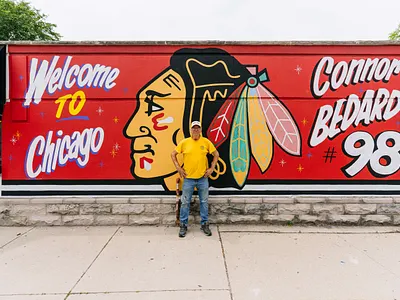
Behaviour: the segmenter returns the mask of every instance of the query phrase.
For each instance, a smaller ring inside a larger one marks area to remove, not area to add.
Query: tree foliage
[[[53,41],[58,41],[62,36],[55,31],[56,25],[46,22],[47,15],[43,14],[37,9],[33,7],[26,1],[21,1],[17,2],[13,0],[0,0],[0,41],[17,40],[23,40],[36,41],[40,40]]]
[[[392,32],[389,36],[389,39],[394,40],[400,40],[400,25],[399,25],[396,30]]]

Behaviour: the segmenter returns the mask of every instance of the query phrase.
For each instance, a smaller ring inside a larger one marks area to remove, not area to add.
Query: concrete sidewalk
[[[213,236],[208,238],[200,232],[198,225],[191,225],[187,238],[179,239],[177,227],[74,227],[0,228],[0,300],[62,300],[123,299],[152,300],[164,299],[183,300],[197,299],[218,300],[230,300],[268,299],[279,300],[305,299],[309,300],[336,299],[391,300],[400,298],[400,227],[356,227],[334,228],[304,227],[240,226],[212,226]]]

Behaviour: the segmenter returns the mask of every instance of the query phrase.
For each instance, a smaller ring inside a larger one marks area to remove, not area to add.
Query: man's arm
[[[209,177],[212,173],[214,170],[219,158],[219,153],[216,149],[215,151],[211,153],[213,155],[213,159],[211,165],[209,169],[207,169],[205,174],[204,177]]]
[[[178,153],[175,149],[171,154],[171,158],[181,178],[186,178],[187,175],[183,168],[180,166],[177,160],[177,157],[176,157]]]

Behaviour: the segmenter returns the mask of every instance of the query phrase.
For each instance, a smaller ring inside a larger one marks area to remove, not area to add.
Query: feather
[[[232,119],[237,105],[239,96],[242,91],[244,84],[243,84],[237,88],[224,103],[221,107],[216,115],[212,121],[207,131],[207,136],[210,140],[215,146],[217,148],[228,138],[231,126]]]
[[[301,137],[297,125],[289,111],[287,109],[267,88],[260,84],[256,88],[260,97],[259,102],[262,110],[269,129],[278,145],[286,152],[292,155],[299,156],[301,155]]]
[[[230,139],[230,162],[233,176],[237,184],[241,187],[243,186],[247,178],[249,169],[250,161],[249,147],[248,134],[247,111],[247,99],[248,87],[245,87],[240,97],[237,110],[233,119],[232,132]]]
[[[249,94],[247,99],[249,124],[251,152],[259,167],[262,173],[266,171],[270,164],[273,156],[273,139],[271,134],[265,121],[265,119],[258,100],[259,98],[257,91],[254,87],[249,89]]]

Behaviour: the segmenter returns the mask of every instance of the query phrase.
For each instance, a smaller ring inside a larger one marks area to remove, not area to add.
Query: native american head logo
[[[279,145],[288,155],[301,156],[301,137],[297,124],[288,109],[266,86],[269,79],[266,68],[259,72],[257,66],[242,65],[235,57],[223,50],[214,48],[196,49],[179,49],[172,55],[169,66],[138,91],[136,108],[124,129],[124,135],[131,140],[131,174],[139,180],[161,181],[167,189],[174,189],[174,180],[176,176],[176,170],[170,158],[170,154],[181,139],[190,136],[190,123],[195,120],[203,122],[202,134],[214,144],[221,154],[215,172],[211,175],[210,185],[216,187],[235,187],[240,189],[244,187],[248,178],[252,156],[261,172],[266,173],[273,159],[274,144]]]

